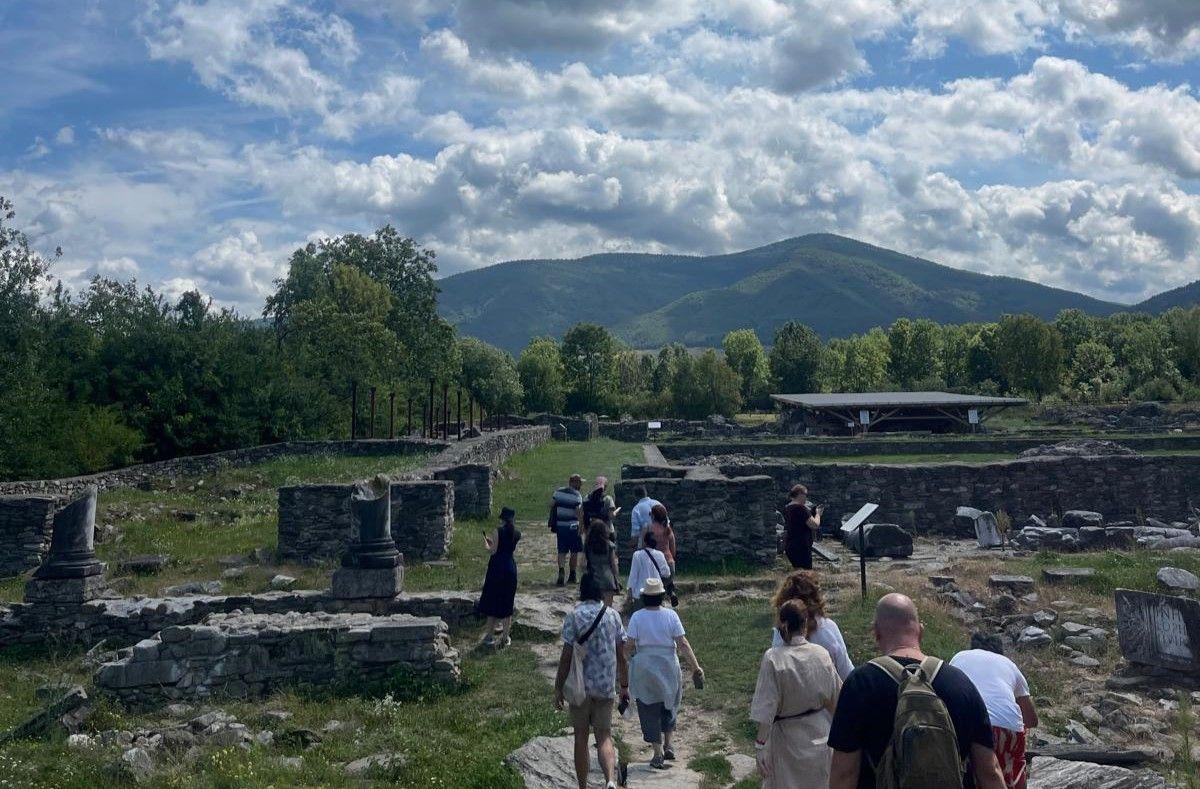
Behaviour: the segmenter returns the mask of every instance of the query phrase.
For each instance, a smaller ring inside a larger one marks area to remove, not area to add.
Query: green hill
[[[585,320],[603,324],[635,347],[654,348],[675,340],[691,346],[717,346],[728,330],[752,327],[766,343],[781,324],[794,318],[808,324],[825,337],[843,336],[890,324],[899,316],[928,317],[943,322],[991,321],[1008,312],[1028,312],[1047,318],[1070,306],[1101,316],[1121,309],[1120,305],[1010,277],[996,277],[959,270],[831,234],[813,234],[738,253],[704,257],[634,254],[602,254],[574,260],[513,261],[441,279],[441,313],[462,331],[516,353],[535,335],[561,336],[572,324]]]
[[[1187,308],[1200,304],[1200,280],[1156,295],[1136,305],[1133,309],[1140,312],[1159,313],[1175,307]]]

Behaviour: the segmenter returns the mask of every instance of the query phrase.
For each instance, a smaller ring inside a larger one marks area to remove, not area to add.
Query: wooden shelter
[[[1025,399],[935,392],[867,392],[863,393],[835,393],[775,394],[770,396],[785,412],[784,418],[794,432],[840,435],[903,431],[958,432],[977,432],[997,410],[1027,404]]]

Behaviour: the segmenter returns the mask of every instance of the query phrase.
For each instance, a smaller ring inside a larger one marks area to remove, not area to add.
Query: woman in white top
[[[836,623],[825,616],[825,605],[816,574],[808,570],[797,570],[784,577],[772,600],[772,605],[777,613],[787,601],[796,599],[803,602],[809,614],[806,641],[824,647],[829,653],[840,679],[844,681],[854,667],[851,661],[842,635]],[[778,630],[774,629],[772,647],[785,645]]]
[[[667,591],[658,577],[645,581],[641,597],[642,607],[631,616],[627,630],[626,651],[629,656],[630,695],[635,699],[644,741],[653,747],[653,757],[650,766],[655,769],[667,769],[666,761],[675,760],[672,741],[682,696],[681,670],[678,655],[681,652],[693,669],[698,688],[702,683],[703,672],[688,641],[680,618],[674,610],[661,607]]]
[[[663,581],[671,576],[671,569],[663,552],[657,549],[655,540],[652,534],[645,532],[643,546],[633,553],[627,587],[631,602],[639,602],[642,595],[643,588],[649,579],[657,579]]]

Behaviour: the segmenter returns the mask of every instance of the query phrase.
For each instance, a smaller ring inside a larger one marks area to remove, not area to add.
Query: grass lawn
[[[1157,551],[1137,551],[1065,554],[1048,551],[1043,551],[1028,559],[1012,564],[1013,569],[1040,580],[1042,569],[1049,567],[1090,567],[1096,570],[1095,576],[1076,580],[1072,585],[1100,595],[1110,596],[1116,588],[1157,592],[1162,591],[1156,580],[1156,573],[1161,567],[1170,566],[1181,568],[1200,575],[1200,556],[1190,552],[1176,554]]]

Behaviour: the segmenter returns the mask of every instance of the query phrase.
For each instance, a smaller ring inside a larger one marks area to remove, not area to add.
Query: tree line
[[[1050,322],[1026,315],[1006,316],[996,323],[953,325],[905,319],[861,335],[824,341],[809,327],[790,321],[773,334],[769,351],[749,328],[730,332],[719,349],[692,350],[673,343],[653,353],[631,349],[598,324],[576,324],[560,338],[537,337],[516,357],[475,338],[461,337],[437,314],[436,256],[390,227],[310,243],[294,252],[260,319],[248,320],[192,291],[173,299],[135,282],[96,277],[76,294],[52,278],[52,265],[13,224],[13,207],[0,196],[0,479],[56,477],[144,461],[285,440],[342,437],[349,431],[349,383],[424,403],[430,379],[462,389],[490,414],[549,412],[692,418],[770,407],[769,392],[947,389],[1099,403],[1122,399],[1200,400],[1200,309],[1176,309],[1159,316],[1121,314],[1100,318],[1069,309]]]

